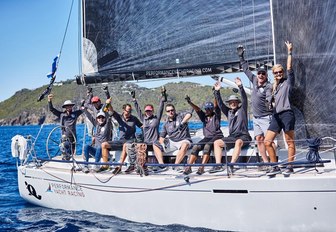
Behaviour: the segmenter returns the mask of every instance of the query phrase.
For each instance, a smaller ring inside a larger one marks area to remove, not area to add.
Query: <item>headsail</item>
[[[261,0],[250,1],[242,0],[194,0],[188,3],[178,0],[142,1],[123,1],[109,0],[105,1],[83,0],[83,49],[82,54],[83,76],[76,81],[83,84],[131,80],[197,75],[207,75],[239,71],[239,64],[235,49],[238,44],[243,44],[247,49],[247,55],[252,69],[262,65],[271,65],[273,58],[270,11],[269,0]]]

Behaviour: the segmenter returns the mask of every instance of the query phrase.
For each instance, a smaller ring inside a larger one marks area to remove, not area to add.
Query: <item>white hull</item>
[[[232,176],[228,177],[227,173],[197,175],[191,173],[189,183],[185,181],[182,175],[177,175],[175,171],[170,170],[161,174],[154,174],[144,177],[134,174],[113,176],[110,172],[85,174],[81,172],[75,172],[71,175],[71,165],[62,163],[48,163],[39,168],[26,166],[19,166],[18,171],[18,179],[20,195],[27,201],[40,206],[69,210],[82,210],[107,215],[111,215],[137,222],[146,222],[160,225],[179,224],[195,227],[203,227],[218,230],[243,231],[334,231],[336,224],[333,213],[336,208],[336,179],[334,160],[329,166],[321,167],[318,174],[313,168],[299,168],[288,178],[280,174],[273,178],[269,178],[256,170],[239,170]]]

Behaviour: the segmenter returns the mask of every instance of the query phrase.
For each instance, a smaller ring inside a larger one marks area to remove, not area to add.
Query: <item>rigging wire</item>
[[[242,20],[243,27],[244,37],[244,48],[245,46],[247,50],[246,32],[245,29],[245,21],[244,23],[245,19],[244,14],[243,4],[243,0],[241,0],[241,6]]]
[[[277,63],[275,54],[276,52],[275,47],[275,43],[274,28],[273,12],[273,0],[270,0],[270,6],[271,22],[272,35],[273,45],[273,56],[275,65]]]
[[[82,65],[81,61],[82,55],[82,51],[81,47],[82,47],[81,41],[82,37],[82,31],[79,29],[78,30],[78,69],[79,73],[77,74],[82,74]],[[81,28],[82,21],[81,8],[82,7],[81,4],[82,1],[78,1],[78,28],[80,28]]]
[[[255,17],[255,7],[254,0],[252,0],[252,8],[253,14],[252,12],[253,21],[254,37],[253,36],[254,40],[254,53],[255,63],[257,63],[256,58],[256,32]]]
[[[273,30],[272,23],[273,25],[272,14],[270,11],[270,21],[272,22],[268,23],[268,39],[267,54],[268,55],[267,58],[267,64],[269,64],[270,60],[270,46],[272,45],[270,45],[272,37],[272,33],[270,32]],[[272,4],[272,1],[270,1],[270,4]],[[271,9],[272,11],[272,8]]]
[[[64,44],[68,29],[71,16],[74,2],[74,0],[72,0],[72,1],[68,17],[66,26],[62,41],[60,49],[59,55],[56,66],[57,67],[60,60]]]

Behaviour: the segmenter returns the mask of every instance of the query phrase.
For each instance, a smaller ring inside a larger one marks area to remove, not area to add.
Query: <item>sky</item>
[[[0,26],[1,30],[0,43],[0,61],[1,73],[0,96],[0,102],[9,98],[15,94],[15,92],[25,88],[32,90],[46,84],[49,84],[50,80],[45,75],[51,71],[51,65],[54,58],[60,51],[63,38],[71,5],[71,0],[0,0]],[[79,73],[78,56],[78,9],[76,0],[74,6],[68,31],[60,59],[56,81],[72,79]]]
[[[71,6],[71,0],[0,0],[0,26],[1,30],[0,43],[1,82],[0,87],[0,102],[5,100],[13,96],[18,91],[25,88],[32,90],[47,84],[49,84],[50,79],[46,78],[46,74],[51,71],[51,65],[55,56],[59,54]],[[74,79],[80,72],[78,57],[78,0],[75,0],[67,32],[58,67],[56,81]],[[209,76],[202,78],[195,78],[181,79],[187,81],[192,81],[204,84],[213,84],[214,82]],[[155,87],[163,85],[166,82],[161,82],[155,81],[149,86],[148,81],[144,84],[148,87]],[[238,74],[233,74],[228,77],[232,79]]]

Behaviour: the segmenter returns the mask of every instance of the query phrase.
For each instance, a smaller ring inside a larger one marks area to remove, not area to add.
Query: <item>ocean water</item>
[[[0,193],[0,231],[94,231],[163,231],[161,232],[170,231],[212,231],[201,228],[191,228],[179,225],[159,226],[149,224],[132,222],[111,216],[106,216],[83,211],[79,212],[61,210],[45,208],[33,205],[25,201],[20,197],[17,185],[17,178],[16,159],[11,156],[11,138],[18,134],[25,136],[30,135],[35,138],[40,130],[41,126],[6,126],[0,128],[0,184],[1,188]],[[46,146],[45,142],[50,132],[57,125],[47,125],[42,127],[41,133],[35,145],[35,149],[38,157],[46,157]],[[82,124],[77,127],[78,142],[82,144],[84,127]],[[191,124],[190,127],[196,129],[202,126],[198,123]],[[78,144],[77,148],[81,153],[81,146]],[[204,216],[212,217],[207,212]]]

